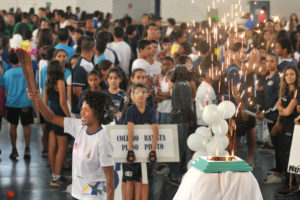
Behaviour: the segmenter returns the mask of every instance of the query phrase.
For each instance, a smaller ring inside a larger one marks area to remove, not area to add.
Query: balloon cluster
[[[226,156],[226,149],[229,144],[229,140],[226,134],[229,128],[227,121],[224,119],[229,119],[235,114],[236,108],[234,104],[230,101],[222,101],[219,105],[211,104],[206,106],[203,110],[202,118],[204,122],[208,124],[209,128],[203,126],[198,128],[194,133],[189,136],[187,140],[187,144],[190,149],[195,152],[192,158],[193,161],[201,156]],[[210,132],[212,131],[214,135]]]

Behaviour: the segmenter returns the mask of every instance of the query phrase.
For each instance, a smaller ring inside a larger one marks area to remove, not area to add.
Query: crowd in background
[[[174,18],[168,18],[164,26],[161,17],[150,14],[143,14],[140,23],[135,24],[130,16],[126,15],[122,18],[113,20],[112,14],[98,11],[87,13],[77,6],[74,14],[70,6],[64,11],[40,7],[36,13],[33,8],[28,12],[24,12],[19,9],[0,10],[0,111],[1,116],[6,118],[10,124],[10,132],[12,147],[11,160],[20,157],[16,147],[17,127],[20,116],[26,141],[24,159],[30,159],[30,125],[35,121],[31,101],[27,99],[26,85],[15,49],[20,48],[30,51],[36,84],[44,101],[55,114],[69,117],[80,118],[81,98],[85,90],[102,90],[111,95],[116,108],[107,108],[107,112],[115,112],[115,123],[120,124],[128,124],[131,111],[130,106],[135,103],[133,94],[137,87],[146,88],[149,95],[146,99],[146,106],[155,111],[155,116],[149,120],[155,124],[177,124],[180,154],[180,163],[161,163],[154,166],[152,174],[168,175],[170,184],[178,186],[192,156],[192,152],[187,148],[187,138],[198,126],[208,126],[202,119],[202,113],[205,106],[227,100],[234,101],[238,111],[232,120],[236,136],[236,154],[243,143],[241,138],[247,138],[248,154],[246,161],[255,168],[255,146],[264,151],[275,151],[275,165],[264,181],[265,185],[286,182],[286,187],[278,192],[277,196],[287,196],[299,191],[299,177],[287,172],[288,161],[295,123],[299,125],[300,97],[298,90],[300,86],[299,70],[300,66],[300,22],[296,14],[292,14],[289,20],[280,19],[272,20],[263,11],[256,20],[249,14],[245,15],[245,24],[224,27],[217,19],[211,19],[200,22],[178,24]],[[68,182],[62,175],[62,170],[70,165],[65,159],[69,140],[63,129],[47,122],[41,117],[40,123],[43,133],[43,148],[42,156],[49,159],[51,171],[51,186],[62,187]],[[128,188],[124,183],[124,200]],[[252,111],[254,115],[248,115],[245,110]],[[159,199],[160,192],[156,192],[156,199]],[[132,180],[124,178],[123,182]]]

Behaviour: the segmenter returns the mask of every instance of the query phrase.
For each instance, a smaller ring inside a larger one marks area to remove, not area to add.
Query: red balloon
[[[14,198],[15,196],[15,195],[14,191],[11,190],[7,192],[7,197],[10,198]]]

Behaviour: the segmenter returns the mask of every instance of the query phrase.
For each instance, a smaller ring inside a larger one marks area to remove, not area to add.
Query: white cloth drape
[[[214,173],[204,173],[193,167],[192,166],[184,176],[181,184],[173,200],[263,200],[262,195],[257,181],[251,172],[236,172]]]

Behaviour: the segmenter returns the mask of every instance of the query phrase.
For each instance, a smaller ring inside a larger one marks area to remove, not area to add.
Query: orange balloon
[[[14,198],[15,196],[15,195],[14,191],[11,190],[7,192],[7,197],[10,198]]]

